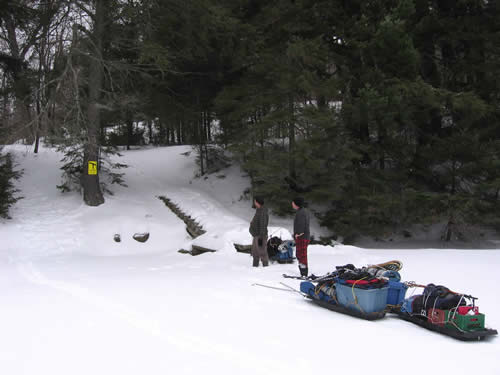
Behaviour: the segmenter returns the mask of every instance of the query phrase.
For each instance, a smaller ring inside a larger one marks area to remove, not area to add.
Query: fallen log
[[[247,253],[250,254],[251,252],[251,245],[248,245],[234,244],[234,246],[237,252]]]
[[[194,255],[199,255],[208,252],[216,252],[216,250],[206,248],[196,245],[192,245],[192,248],[191,255],[196,256]]]

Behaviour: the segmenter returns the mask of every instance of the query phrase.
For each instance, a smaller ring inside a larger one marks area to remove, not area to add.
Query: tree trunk
[[[133,130],[133,122],[131,118],[131,114],[129,114],[126,123],[127,137],[127,150],[130,150],[131,142],[132,144]]]
[[[18,115],[21,128],[25,128],[30,122],[30,97],[31,89],[27,81],[26,73],[27,73],[24,63],[24,56],[21,52],[17,39],[18,35],[13,19],[8,16],[5,20],[5,25],[7,33],[8,43],[11,51],[12,59],[17,62],[11,67],[15,100],[15,107]],[[33,142],[32,134],[22,132],[23,137],[28,139],[28,143]]]
[[[159,138],[158,142],[160,145],[164,145],[165,143],[165,128],[163,118],[159,118],[157,124],[158,124],[159,132]]]
[[[386,130],[381,123],[380,121],[378,124],[378,138],[377,143],[378,141],[379,162],[379,166],[380,170],[384,170],[385,168],[385,152],[384,143],[386,136]]]
[[[42,116],[41,112],[40,103],[40,99],[37,99],[36,105],[37,113],[37,118],[35,130],[35,139],[34,154],[38,153],[40,137],[41,123],[42,121],[41,116]]]
[[[204,145],[206,167],[207,173],[210,167],[209,162],[209,155],[208,144],[210,141],[210,123],[209,114],[208,110],[201,113],[203,113],[204,131],[204,140],[205,138]]]
[[[105,0],[96,0],[95,5],[96,5],[95,20],[93,37],[95,51],[90,60],[89,83],[89,101],[87,113],[88,117],[87,136],[84,155],[84,170],[82,183],[85,203],[90,206],[98,206],[104,203],[104,198],[101,189],[99,179],[99,147],[98,140],[100,125],[100,117],[99,102],[102,86],[103,75],[102,68],[102,41],[104,29],[104,4]],[[95,175],[91,167],[92,163],[96,163]]]
[[[197,122],[197,135],[199,147],[200,168],[200,170],[202,177],[205,173],[204,163],[203,136],[203,126],[202,119],[198,117]]]
[[[182,144],[182,129],[183,123],[182,119],[178,121],[177,132],[177,143],[178,145]]]
[[[147,123],[148,130],[149,134],[149,144],[153,144],[153,133],[152,124],[152,120],[148,120]]]
[[[290,111],[289,115],[290,117],[288,127],[289,127],[288,131],[289,143],[289,176],[294,180],[296,180],[296,173],[295,150],[295,125],[294,108],[294,104],[292,98],[290,98],[289,103],[289,111]]]
[[[211,119],[210,112],[207,111],[206,113],[206,117],[207,135],[207,140],[210,142],[212,139],[211,123]]]

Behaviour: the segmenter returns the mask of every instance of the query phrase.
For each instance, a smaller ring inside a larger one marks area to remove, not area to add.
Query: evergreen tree
[[[10,154],[2,154],[0,148],[0,217],[5,218],[9,218],[9,211],[10,207],[16,203],[21,197],[17,196],[18,191],[14,185],[14,180],[19,179],[22,173],[14,169],[12,158]]]

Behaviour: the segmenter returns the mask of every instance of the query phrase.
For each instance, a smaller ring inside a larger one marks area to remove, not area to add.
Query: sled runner
[[[307,298],[316,304],[322,307],[329,309],[329,310],[359,318],[372,321],[373,320],[377,320],[382,318],[386,315],[385,311],[369,313],[366,314],[359,311],[354,310],[346,308],[343,306],[337,304],[331,303],[317,299],[311,296],[307,295]]]
[[[424,317],[419,315],[413,316],[402,311],[396,313],[399,317],[407,321],[429,330],[455,338],[464,341],[478,341],[484,339],[485,337],[497,335],[497,330],[486,328],[478,330],[467,331],[463,330],[455,329],[449,326],[431,323],[428,319]]]

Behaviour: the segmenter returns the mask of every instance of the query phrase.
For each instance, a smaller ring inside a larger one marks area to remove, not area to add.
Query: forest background
[[[277,214],[287,214],[291,197],[302,195],[307,199],[321,223],[348,241],[361,235],[378,236],[408,232],[412,226],[444,223],[443,240],[464,239],[483,235],[474,227],[500,229],[500,6],[497,1],[471,0],[316,0],[168,0],[160,1],[108,0],[77,1],[63,0],[26,1],[7,0],[0,3],[0,145],[21,141],[33,145],[35,154],[41,139],[65,152],[61,191],[80,189],[85,202],[93,207],[104,203],[111,183],[123,183],[122,164],[109,162],[108,155],[117,152],[116,146],[192,144],[198,154],[200,177],[236,160],[253,181],[247,195],[262,194]],[[20,175],[8,154],[0,155],[0,215],[5,216],[18,197],[12,181]],[[87,174],[88,161],[98,161],[98,174]]]

